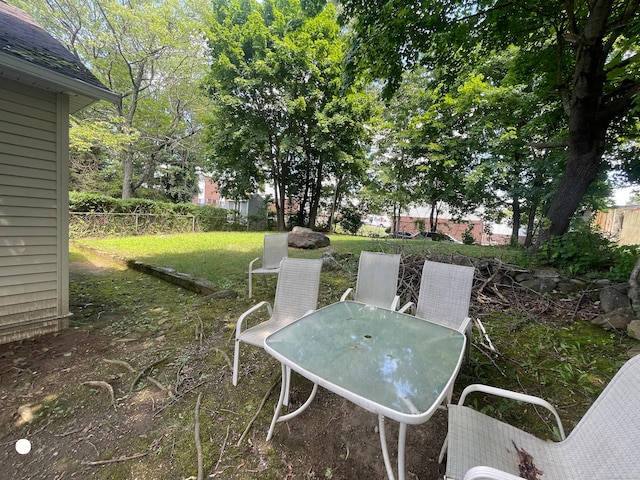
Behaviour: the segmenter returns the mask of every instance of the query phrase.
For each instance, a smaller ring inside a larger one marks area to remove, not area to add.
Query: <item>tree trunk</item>
[[[519,234],[521,219],[520,201],[518,197],[514,196],[512,203],[513,214],[512,217],[512,229],[510,243],[511,246],[515,246],[519,245]]]
[[[323,160],[321,156],[318,161],[317,171],[314,184],[311,190],[310,204],[309,211],[309,228],[315,229],[316,225],[317,216],[319,208],[322,190],[322,180]]]
[[[129,199],[133,197],[133,161],[132,154],[127,151],[123,153],[122,162],[122,199],[125,200]]]
[[[606,75],[604,67],[606,56],[603,38],[607,28],[607,20],[611,12],[611,0],[594,2],[588,19],[578,43],[569,108],[569,158],[558,188],[547,213],[548,226],[543,226],[537,244],[538,248],[552,236],[561,236],[567,231],[572,217],[583,198],[589,186],[597,177],[600,168],[605,145],[606,132],[615,113],[603,111],[603,94]]]
[[[335,217],[337,206],[339,204],[341,193],[341,185],[342,187],[344,177],[337,178],[333,197],[332,202],[331,209],[328,221],[327,231],[331,232],[333,228],[333,220]]]

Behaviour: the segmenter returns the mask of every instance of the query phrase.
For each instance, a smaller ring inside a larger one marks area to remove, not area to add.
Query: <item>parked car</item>
[[[430,239],[436,241],[447,241],[455,243],[462,244],[463,242],[450,235],[446,233],[441,232],[424,232],[424,235],[420,233],[416,234],[416,238],[423,238]]]
[[[415,238],[416,234],[409,232],[390,232],[389,235],[390,238],[397,238],[410,239]]]

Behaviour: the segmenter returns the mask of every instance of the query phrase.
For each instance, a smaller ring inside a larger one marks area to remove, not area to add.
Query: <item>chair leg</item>
[[[438,461],[439,464],[443,463],[445,455],[447,451],[448,437],[448,432],[444,440],[439,456]]]
[[[252,298],[252,274],[251,270],[249,270],[248,279],[248,298]]]
[[[238,379],[239,364],[240,344],[240,342],[237,338],[235,341],[234,351],[233,370],[232,384],[236,387]]]

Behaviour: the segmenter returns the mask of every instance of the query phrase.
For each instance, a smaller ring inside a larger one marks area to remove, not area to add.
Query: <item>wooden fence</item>
[[[613,208],[603,212],[601,211],[597,212],[595,222],[599,226],[603,233],[607,234],[611,239],[621,245],[640,245],[640,206],[635,205],[633,206],[621,207]]]

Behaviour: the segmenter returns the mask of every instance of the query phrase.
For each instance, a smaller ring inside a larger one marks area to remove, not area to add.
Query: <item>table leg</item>
[[[379,432],[382,452],[388,479],[389,480],[395,480],[395,477],[389,456],[388,448],[387,444],[385,426],[385,417],[382,415],[378,415],[379,423]]]
[[[399,423],[398,445],[397,472],[398,480],[405,480],[405,454],[406,432],[407,425],[404,423]],[[382,415],[378,415],[379,421],[379,430],[382,452],[388,479],[391,480],[395,480],[395,476],[389,455],[386,436],[385,423],[385,417]]]
[[[276,423],[288,420],[298,415],[308,408],[312,402],[317,392],[318,384],[314,383],[312,391],[309,397],[304,404],[294,411],[285,415],[280,416],[280,412],[285,400],[289,398],[290,369],[281,363],[282,367],[281,392],[279,398],[269,430],[267,437],[267,442],[272,438]]]
[[[398,443],[398,463],[397,461],[398,469],[398,480],[405,480],[405,452],[406,434],[407,424],[401,422],[399,426]]]
[[[277,405],[276,405],[273,418],[269,429],[267,437],[268,442],[272,437],[275,426],[278,420],[279,414],[285,399],[285,397],[288,397],[288,392],[285,391],[288,390],[287,374],[287,370],[284,364],[281,364],[282,372],[281,385],[281,389]]]

